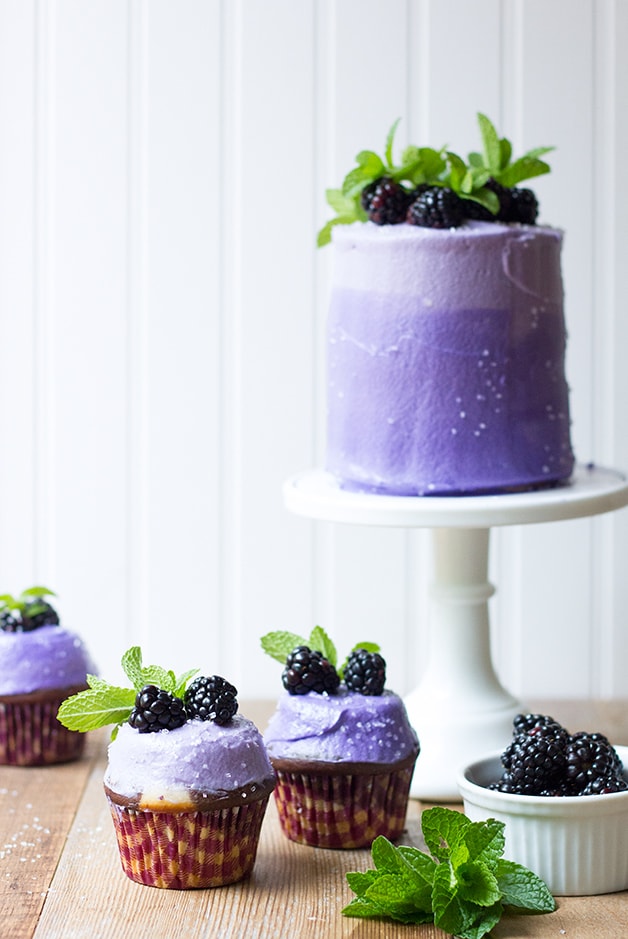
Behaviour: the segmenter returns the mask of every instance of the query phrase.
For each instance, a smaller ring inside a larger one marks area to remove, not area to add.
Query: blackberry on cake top
[[[477,117],[482,143],[482,151],[469,153],[466,160],[446,147],[435,148],[410,145],[405,148],[398,163],[393,160],[393,143],[399,120],[394,123],[387,135],[383,157],[371,150],[363,150],[356,157],[357,165],[346,175],[340,189],[327,189],[326,199],[335,214],[318,233],[318,246],[329,243],[334,225],[370,221],[378,225],[407,223],[430,228],[456,228],[469,219],[534,225],[538,215],[538,201],[533,190],[518,187],[522,181],[548,173],[551,167],[542,159],[553,147],[536,147],[514,160],[511,141],[499,135],[489,118],[478,112]]]
[[[59,708],[58,719],[69,730],[86,731],[113,724],[112,739],[116,737],[119,727],[126,722],[141,734],[175,730],[191,721],[209,721],[224,726],[230,723],[238,710],[237,689],[221,676],[199,677],[192,681],[198,669],[189,670],[177,677],[174,672],[155,665],[143,666],[140,646],[134,646],[123,655],[121,665],[132,687],[117,687],[93,675],[87,675],[88,688],[66,699]]]
[[[386,678],[386,662],[379,652],[379,645],[372,643],[358,643],[350,652],[342,665],[338,667],[338,657],[335,645],[323,628],[315,626],[308,639],[286,631],[273,631],[262,637],[261,644],[264,651],[283,665],[282,682],[285,689],[292,695],[320,694],[331,695],[338,693],[342,684],[348,690],[368,696],[378,696],[384,693]]]
[[[0,629],[6,632],[29,632],[47,625],[59,625],[59,616],[51,604],[46,598],[56,596],[52,590],[42,586],[34,586],[25,589],[16,597],[10,594],[0,595]]]

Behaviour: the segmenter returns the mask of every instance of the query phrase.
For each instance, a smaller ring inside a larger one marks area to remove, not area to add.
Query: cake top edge
[[[551,225],[531,225],[523,223],[507,223],[466,220],[459,226],[454,228],[436,229],[418,227],[405,222],[394,225],[379,226],[369,221],[364,222],[358,221],[336,226],[331,234],[332,243],[344,243],[354,241],[358,238],[362,241],[371,241],[375,243],[399,241],[445,239],[453,235],[481,239],[499,238],[509,234],[514,236],[540,233],[559,238],[564,237],[564,230]]]

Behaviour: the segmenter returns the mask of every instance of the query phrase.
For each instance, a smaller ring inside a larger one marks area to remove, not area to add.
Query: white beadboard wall
[[[259,651],[259,636],[272,628],[306,632],[320,622],[344,651],[361,638],[383,643],[391,685],[404,694],[418,683],[429,646],[430,533],[316,523],[290,515],[282,504],[282,483],[295,472],[322,464],[325,446],[324,328],[332,255],[315,249],[315,232],[327,217],[323,190],[339,183],[360,148],[381,148],[392,120],[402,117],[397,143],[446,143],[464,153],[478,145],[475,114],[482,109],[520,150],[554,143],[553,173],[534,184],[542,203],[542,220],[563,227],[574,445],[579,459],[628,470],[628,286],[628,190],[624,181],[628,150],[628,2],[620,0],[166,0],[0,0],[0,586],[4,593],[39,581],[57,590],[63,620],[87,639],[102,674],[118,680],[120,655],[130,644],[141,643],[147,661],[226,675],[247,697],[279,694],[279,667]],[[521,696],[622,697],[628,693],[628,509],[601,518],[495,530],[491,538],[491,578],[499,588],[491,606],[494,660],[505,685]]]

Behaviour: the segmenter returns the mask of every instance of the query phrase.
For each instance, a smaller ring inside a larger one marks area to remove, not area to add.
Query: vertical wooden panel
[[[320,128],[326,139],[328,156],[324,188],[339,186],[344,176],[355,164],[355,155],[365,148],[382,153],[389,128],[398,117],[405,118],[400,126],[395,149],[398,156],[407,138],[407,96],[408,28],[406,3],[394,0],[386,8],[386,29],[382,31],[382,5],[376,0],[336,0],[328,9],[328,73],[320,79],[330,83],[324,127]],[[391,677],[398,685],[405,678],[406,664],[403,652],[406,632],[405,612],[406,604],[406,535],[398,530],[346,525],[328,525],[328,544],[319,552],[317,574],[325,584],[326,592],[315,612],[324,611],[325,626],[335,638],[341,654],[347,653],[354,643],[368,640],[382,644]],[[317,394],[317,409],[325,410],[326,383],[323,375]],[[321,249],[329,256],[326,274],[330,277],[333,265],[333,248]],[[323,288],[325,315],[330,282],[327,278]]]
[[[628,468],[628,442],[626,408],[628,397],[628,371],[624,365],[628,346],[628,287],[625,275],[625,260],[628,256],[628,193],[623,182],[624,167],[628,153],[628,64],[624,52],[628,28],[628,6],[620,0],[607,4],[596,4],[596,136],[595,140],[596,168],[595,202],[596,210],[596,320],[600,323],[596,353],[598,442],[599,458],[612,465]],[[628,605],[628,579],[625,574],[628,551],[628,511],[623,511],[599,522],[597,536],[594,573],[595,605],[591,621],[592,641],[601,644],[593,692],[602,697],[619,696],[625,688],[628,657],[628,632],[626,628]]]
[[[143,598],[144,632],[158,659],[182,670],[195,665],[210,673],[216,669],[216,643],[220,633],[221,592],[220,509],[222,479],[221,428],[222,247],[219,223],[226,199],[222,182],[221,19],[220,3],[189,0],[175,5],[159,0],[146,5],[145,31],[147,84],[144,99],[146,132],[145,250],[146,254],[145,336],[145,409],[143,414],[146,454],[141,484],[146,487],[146,592]],[[182,641],[173,644],[173,631]]]
[[[569,338],[567,368],[572,394],[572,429],[577,458],[586,462],[591,456],[591,347],[593,332],[591,311],[592,277],[590,258],[593,234],[590,202],[570,198],[582,178],[590,179],[592,171],[591,139],[593,124],[592,90],[593,72],[592,11],[590,0],[518,3],[508,20],[510,59],[504,68],[514,70],[504,84],[509,89],[507,126],[517,154],[536,145],[556,145],[556,151],[549,156],[552,174],[530,182],[541,202],[541,220],[567,230],[563,258]],[[515,691],[530,696],[543,694],[568,695],[571,687],[590,690],[589,647],[589,615],[591,603],[591,521],[585,520],[562,524],[532,526],[500,533],[499,543],[505,555],[500,564],[498,590],[498,661],[500,673]],[[556,38],[569,14],[571,23],[569,47],[561,58],[566,68],[556,68]],[[562,109],[572,97],[578,101],[578,121],[561,119]],[[560,668],[566,643],[576,650],[569,673]],[[543,675],[538,668],[540,649],[548,668]],[[565,563],[548,566],[548,557],[565,558]],[[577,169],[572,156],[578,154]]]
[[[0,347],[4,364],[0,371],[0,435],[4,455],[0,462],[0,570],[2,574],[2,592],[19,590],[46,573],[38,566],[39,556],[35,546],[37,506],[34,499],[35,431],[35,327],[38,313],[35,276],[40,256],[36,249],[36,221],[43,210],[41,187],[32,184],[41,179],[38,170],[44,155],[39,145],[45,115],[36,110],[37,64],[35,60],[37,24],[34,3],[5,1],[0,9],[0,125],[5,145],[0,148]]]
[[[51,115],[49,147],[51,164],[46,195],[50,214],[45,233],[49,272],[45,280],[49,346],[43,434],[49,445],[36,466],[51,501],[44,511],[50,515],[50,558],[48,564],[53,581],[63,599],[66,621],[87,637],[97,662],[108,661],[112,645],[118,651],[123,635],[127,562],[125,501],[126,469],[126,374],[127,124],[127,31],[126,4],[104,0],[86,5],[77,0],[68,0],[47,10],[55,18],[50,28],[54,45],[49,66],[47,93]],[[102,603],[103,614],[93,614]]]
[[[226,159],[234,162],[227,177],[224,212],[229,237],[227,335],[227,394],[228,448],[225,453],[226,507],[225,523],[229,529],[226,575],[230,593],[227,611],[229,630],[224,657],[239,686],[254,694],[260,690],[260,676],[278,688],[276,668],[259,650],[259,634],[275,628],[302,630],[311,599],[310,526],[286,513],[282,503],[283,479],[311,462],[313,449],[312,352],[312,271],[315,231],[311,193],[306,184],[312,176],[314,148],[312,113],[314,100],[313,65],[314,4],[275,0],[266,4],[248,3],[228,5],[231,69],[225,102],[228,113]]]

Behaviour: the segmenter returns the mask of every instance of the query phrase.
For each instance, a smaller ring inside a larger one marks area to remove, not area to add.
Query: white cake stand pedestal
[[[403,497],[344,492],[330,475],[317,470],[291,477],[284,486],[285,505],[292,512],[313,519],[360,525],[432,529],[435,575],[431,590],[431,638],[428,663],[420,683],[405,699],[409,716],[420,737],[421,751],[412,782],[411,795],[426,801],[450,801],[459,799],[455,781],[457,769],[481,754],[502,749],[511,738],[513,718],[523,707],[499,682],[491,658],[488,601],[495,589],[488,581],[489,536],[491,527],[558,521],[612,512],[628,504],[628,482],[623,474],[604,468],[578,466],[568,485],[527,493],[453,497]]]

